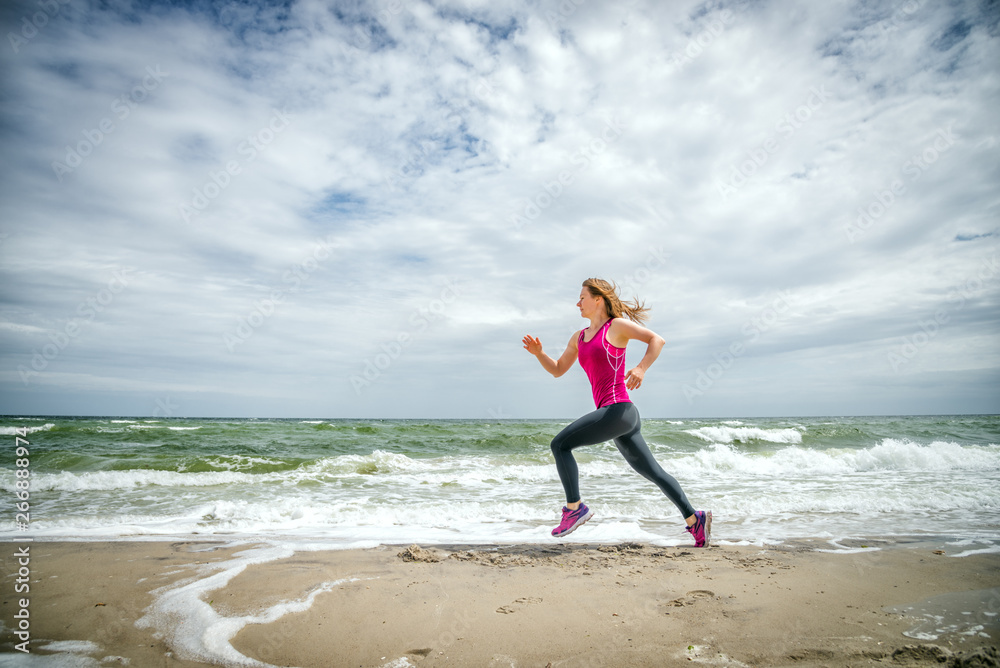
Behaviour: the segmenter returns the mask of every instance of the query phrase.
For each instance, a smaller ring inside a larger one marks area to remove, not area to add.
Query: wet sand
[[[318,666],[664,666],[702,664],[721,666],[997,665],[994,646],[1000,644],[1000,554],[977,554],[956,558],[954,548],[928,543],[904,547],[871,543],[884,549],[847,554],[817,551],[829,546],[818,540],[774,547],[716,546],[706,549],[628,545],[383,546],[366,550],[291,549],[210,542],[115,542],[35,542],[30,544],[30,648],[33,655],[68,653],[85,665],[176,666],[233,665]],[[3,543],[1,660],[18,666],[14,632],[22,594],[15,593],[18,543]],[[915,608],[906,617],[899,610],[930,598],[928,613]],[[959,622],[950,632],[935,633],[953,617]],[[927,621],[930,613],[942,613],[942,622]],[[904,636],[915,627],[922,638]]]

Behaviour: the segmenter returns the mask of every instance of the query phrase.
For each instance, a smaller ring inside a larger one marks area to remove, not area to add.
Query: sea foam
[[[718,443],[692,454],[676,457],[670,460],[670,466],[680,474],[697,475],[709,472],[745,474],[780,477],[811,475],[831,475],[878,471],[1000,471],[1000,447],[995,445],[983,446],[963,446],[948,442],[934,442],[926,446],[905,440],[885,439],[880,443],[867,449],[834,449],[820,450],[791,446],[765,453],[744,452],[731,445]]]
[[[136,623],[136,627],[152,629],[165,639],[179,659],[226,665],[253,666],[259,668],[275,668],[271,665],[240,654],[230,642],[240,630],[249,624],[269,624],[289,613],[303,612],[311,607],[316,597],[343,583],[356,580],[349,578],[320,583],[302,598],[280,603],[253,614],[232,617],[221,615],[204,599],[206,594],[221,589],[249,566],[292,556],[296,551],[288,546],[269,546],[236,553],[231,560],[206,565],[201,568],[201,576],[193,580],[187,579],[152,592],[156,598]]]
[[[790,428],[782,429],[765,429],[757,427],[739,426],[708,426],[684,431],[710,443],[731,443],[736,442],[747,443],[757,441],[776,443],[798,444],[802,442],[802,434],[799,430]]]
[[[32,427],[20,427],[6,426],[0,427],[0,435],[11,436],[21,435],[27,433],[32,433],[51,430],[56,426],[52,423],[48,423],[44,425]]]

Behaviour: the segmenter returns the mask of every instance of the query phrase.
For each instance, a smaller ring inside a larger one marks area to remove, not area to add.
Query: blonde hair
[[[612,282],[597,278],[587,278],[582,285],[588,289],[592,296],[603,298],[609,319],[624,316],[637,323],[644,323],[648,318],[647,314],[650,309],[644,306],[644,302],[639,302],[637,298],[631,301],[623,301],[618,294],[618,286]]]

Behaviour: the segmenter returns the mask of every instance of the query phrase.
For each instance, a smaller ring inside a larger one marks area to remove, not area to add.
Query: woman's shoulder
[[[619,348],[624,348],[632,337],[632,327],[633,323],[629,320],[619,317],[615,317],[609,321],[607,336],[613,337],[616,341],[608,341]]]

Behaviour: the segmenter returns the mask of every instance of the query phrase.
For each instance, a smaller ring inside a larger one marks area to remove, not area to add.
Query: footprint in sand
[[[699,599],[708,599],[716,597],[713,591],[707,590],[694,590],[686,593],[687,596],[692,598]]]
[[[522,597],[517,599],[511,604],[502,606],[496,610],[497,613],[502,614],[511,614],[515,612],[519,609],[518,606],[523,605],[535,604],[542,602],[542,598],[532,597]]]
[[[708,600],[714,598],[715,596],[714,592],[707,590],[694,590],[686,593],[685,596],[670,601],[667,605],[678,607],[693,605],[700,600]]]

